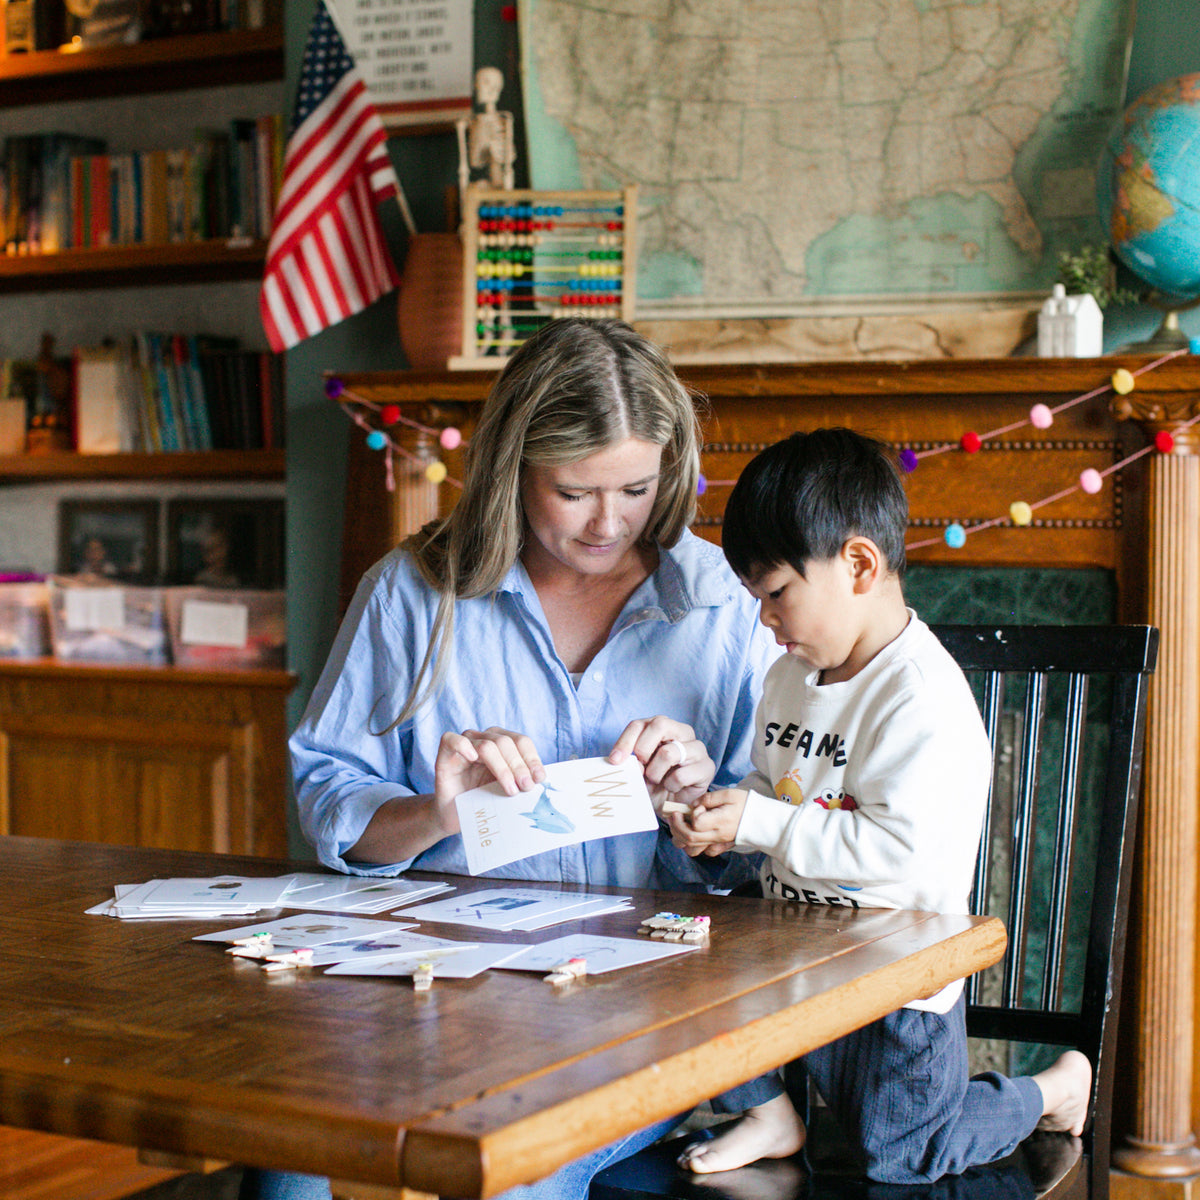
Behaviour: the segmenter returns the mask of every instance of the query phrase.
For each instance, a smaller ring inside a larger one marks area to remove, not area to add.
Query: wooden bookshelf
[[[137,480],[282,480],[285,476],[285,452],[281,449],[264,450],[226,450],[155,453],[82,454],[65,452],[36,455],[0,455],[0,483],[43,482],[62,480],[130,481]]]
[[[73,249],[54,253],[0,256],[0,293],[138,285],[215,282],[260,279],[266,256],[266,241],[244,238],[233,238],[198,242],[129,245]]]
[[[284,78],[283,27],[275,26],[263,30],[199,33],[144,41],[137,44],[66,52],[55,50],[0,56],[0,108],[84,99],[109,98],[115,95],[170,91],[269,81]]]

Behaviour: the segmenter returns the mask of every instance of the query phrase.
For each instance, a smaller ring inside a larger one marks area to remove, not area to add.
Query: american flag
[[[308,39],[285,156],[283,178],[260,296],[262,319],[272,348],[278,353],[361,310],[399,284],[399,278],[378,223],[377,204],[398,193],[398,183],[387,153],[386,132],[323,1],[319,0]]]

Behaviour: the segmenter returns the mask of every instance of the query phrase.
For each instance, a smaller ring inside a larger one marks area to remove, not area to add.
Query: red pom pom
[[[517,7],[514,5],[504,5],[501,9],[501,20],[508,23],[514,23],[517,19]]]
[[[380,411],[380,419],[384,425],[393,425],[399,422],[401,414],[400,406],[393,404],[387,404],[382,407]]]
[[[981,444],[981,440],[978,434],[973,431],[967,431],[962,436],[960,440],[960,444],[963,451],[969,454],[973,454],[979,451]]]
[[[1166,430],[1159,430],[1155,436],[1155,446],[1158,451],[1164,454],[1168,454],[1173,451],[1175,443],[1172,434]]]

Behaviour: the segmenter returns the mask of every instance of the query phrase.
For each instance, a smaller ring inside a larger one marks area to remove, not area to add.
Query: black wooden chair
[[[693,1176],[673,1164],[684,1139],[669,1139],[604,1170],[592,1182],[590,1200],[647,1200],[667,1195],[684,1200],[834,1200],[841,1197],[880,1200],[1029,1200],[1035,1197],[1107,1200],[1116,1032],[1144,735],[1147,685],[1157,657],[1158,630],[1144,626],[987,626],[935,626],[935,631],[972,682],[993,749],[993,780],[971,908],[1005,918],[1010,945],[1002,962],[967,981],[968,1028],[981,1069],[992,1066],[1010,1075],[1034,1073],[1069,1046],[1085,1052],[1094,1067],[1093,1093],[1084,1137],[1036,1133],[1009,1159],[925,1186],[873,1185],[821,1145],[828,1115],[812,1120],[808,1153],[709,1176]]]

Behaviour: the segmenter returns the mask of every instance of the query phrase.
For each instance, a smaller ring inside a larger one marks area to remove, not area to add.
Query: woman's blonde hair
[[[673,546],[694,517],[699,474],[700,426],[693,394],[681,384],[663,351],[621,321],[553,320],[525,342],[508,361],[485,402],[467,450],[463,493],[449,516],[432,522],[403,541],[424,579],[440,594],[438,609],[426,654],[399,715],[389,728],[405,722],[442,683],[452,649],[455,601],[492,594],[497,589],[521,553],[525,529],[520,493],[524,467],[569,465],[631,437],[663,448],[657,495],[641,540],[643,546]]]

